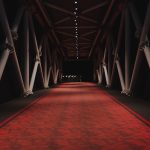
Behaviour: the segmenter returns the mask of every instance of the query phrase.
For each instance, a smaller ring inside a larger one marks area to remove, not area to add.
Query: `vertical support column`
[[[101,84],[102,82],[102,66],[100,64],[99,67],[96,71],[98,79],[98,84]]]
[[[36,76],[39,63],[39,59],[38,61],[37,59],[34,65],[34,68],[32,74],[30,84],[30,91],[32,92],[35,80],[35,78]]]
[[[13,24],[12,29],[11,27],[12,32],[17,32],[18,30],[19,25],[21,20],[21,18],[23,15],[25,9],[23,5],[22,7],[20,7],[18,11],[15,19]]]
[[[56,83],[57,85],[58,81],[59,69],[56,69],[55,77],[54,82],[55,85]]]
[[[49,67],[49,69],[47,78],[47,82],[49,85],[50,76],[52,68],[53,67]]]
[[[93,81],[95,82],[97,79],[96,73],[97,75],[97,73],[95,69],[95,66],[93,64]]]
[[[52,69],[52,62],[50,50],[50,45],[48,41],[50,39],[46,38],[48,39],[44,42],[46,42],[47,50],[47,57],[49,62],[48,65],[49,71],[48,69],[47,81],[49,85],[49,83],[50,77]]]
[[[53,77],[53,83],[56,84],[57,84],[58,80],[58,76],[59,72],[58,65],[57,53],[56,48],[55,48],[52,54],[53,58],[52,62],[53,61],[52,73]]]
[[[24,82],[26,91],[25,95],[26,95],[30,94],[29,89],[30,91],[29,84],[29,28],[28,17],[28,13],[26,10],[24,17],[24,55],[25,53],[24,57],[25,61],[24,62]]]
[[[100,82],[100,78],[99,71],[100,70],[96,69],[97,78],[98,80],[98,84],[102,84]]]
[[[0,81],[1,79],[5,68],[9,55],[10,51],[7,49],[5,49],[0,59]]]
[[[21,72],[19,64],[15,50],[15,49],[12,36],[11,33],[8,21],[4,7],[2,0],[0,0],[0,18],[1,24],[6,36],[7,42],[6,44],[7,48],[6,48],[2,58],[3,58],[2,65],[1,76],[3,72],[8,58],[8,50],[11,51],[12,51],[13,60],[16,67],[16,71],[17,71],[18,78],[20,82],[21,87],[23,92],[25,91],[24,83],[23,81]]]
[[[105,86],[110,87],[109,79],[108,74],[107,68],[105,63],[104,65],[103,63],[103,67],[105,75],[106,83],[107,85]]]
[[[125,15],[125,87],[126,91],[128,91],[130,82],[130,54],[131,46],[130,48],[131,43],[131,39],[130,28],[130,19],[129,12],[128,8],[126,8]]]
[[[131,93],[132,92],[136,82],[137,77],[140,67],[143,55],[143,50],[147,41],[147,36],[150,26],[150,21],[149,17],[150,11],[150,2],[149,0],[148,5],[146,15],[143,27],[142,32],[140,39],[139,47],[137,53],[135,62],[133,71],[131,80],[129,89],[129,93]]]
[[[58,70],[55,62],[54,61],[53,72],[53,80],[54,84],[57,84],[57,74]]]
[[[109,86],[111,86],[110,82],[111,72],[111,48],[112,50],[111,45],[111,40],[109,40],[108,47],[108,72],[109,82]]]
[[[108,49],[109,37],[106,41],[104,53],[103,60],[103,67],[106,81],[106,85],[107,83],[106,87],[110,87],[110,80],[108,74],[108,72],[106,62],[106,58],[108,51]]]
[[[122,33],[124,25],[124,15],[125,17],[124,12],[123,10],[120,23],[119,32],[118,34],[116,48],[114,54],[114,59],[112,69],[111,78],[110,85],[112,85],[114,74],[115,70],[116,60],[118,57],[118,53],[121,43],[122,37]]]
[[[129,6],[128,4],[131,14],[132,17],[137,31],[136,31],[138,35],[140,35],[141,29],[142,28],[141,21],[140,20],[136,9],[132,2],[129,2]]]
[[[40,59],[40,55],[38,46],[36,36],[33,22],[31,14],[30,13],[29,19],[31,31],[33,39],[33,42],[35,47],[36,55],[36,59],[40,60],[39,61],[39,65],[40,73],[42,80],[43,88],[44,86],[44,80],[42,67]]]
[[[125,85],[123,75],[120,64],[119,60],[117,58],[116,63],[116,64],[118,72],[121,85],[122,91],[123,94],[125,90]]]
[[[5,48],[3,53],[0,59],[0,81],[2,77],[2,75],[4,70],[9,56],[10,50],[7,48]],[[17,32],[21,17],[23,13],[24,8],[20,8],[18,13],[17,14],[17,18],[16,16],[15,21],[12,27],[13,34],[16,34],[12,36],[17,36],[16,32]],[[0,18],[3,28],[5,28],[5,31],[9,28],[8,25],[9,27],[6,16],[4,11],[5,11],[3,7],[3,4],[1,4],[3,2],[0,2],[0,5],[1,5],[0,8],[1,12],[0,12],[2,16],[0,17],[1,19]],[[8,39],[7,38],[6,43],[8,43]],[[10,33],[6,33],[9,35],[10,37]],[[16,38],[18,37],[13,37]],[[11,41],[10,39],[9,41]]]
[[[6,43],[11,43],[12,45],[13,41],[11,37],[11,33],[9,27],[8,21],[6,15],[4,7],[3,2],[4,1],[0,0],[0,22],[2,26],[3,30],[4,31],[6,36],[8,37],[7,40],[8,42]],[[7,48],[6,47],[1,57],[0,62],[0,80],[2,77],[2,75],[6,65],[8,59],[9,53],[10,55],[10,50]],[[13,45],[10,46],[13,47]]]
[[[144,51],[144,55],[145,53],[146,59],[149,67],[150,69],[150,48],[146,46],[145,45]]]
[[[47,71],[47,51],[46,42],[43,42],[44,46],[43,45],[44,49],[44,87],[47,88],[48,88],[48,80],[47,82],[48,79],[47,74],[48,76]],[[46,39],[45,38],[45,40],[46,40]]]
[[[13,40],[12,37],[9,25],[5,10],[3,3],[3,2],[4,1],[0,0],[0,20],[3,30],[4,31],[7,38],[8,45],[9,43],[11,47],[14,48]]]

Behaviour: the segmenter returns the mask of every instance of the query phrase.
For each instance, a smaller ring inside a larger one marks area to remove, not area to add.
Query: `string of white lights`
[[[76,59],[79,59],[79,51],[78,38],[79,34],[78,33],[78,4],[77,0],[74,1],[75,7],[74,11],[75,19],[74,18],[75,26],[75,43],[76,55]]]

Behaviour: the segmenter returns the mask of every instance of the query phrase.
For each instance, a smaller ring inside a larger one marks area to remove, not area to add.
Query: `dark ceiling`
[[[85,0],[44,0],[38,1],[40,0],[35,0],[38,9],[41,14],[41,18],[45,20],[48,25],[57,44],[62,53],[67,60],[84,59],[89,59],[95,49],[97,42],[101,39],[105,39],[109,33],[111,33],[112,28],[126,3],[126,0]]]

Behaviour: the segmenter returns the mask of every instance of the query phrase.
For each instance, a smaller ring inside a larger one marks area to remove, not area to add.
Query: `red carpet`
[[[31,107],[19,115],[4,126],[0,128],[0,149],[3,150],[150,150],[150,128],[144,123],[132,114],[126,109],[120,105],[110,96],[105,92],[96,87],[96,85],[92,83],[66,83],[61,85],[56,88],[50,90],[49,94],[42,98],[36,103]]]

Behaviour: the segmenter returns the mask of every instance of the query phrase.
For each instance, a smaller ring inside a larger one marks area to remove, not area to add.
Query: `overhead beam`
[[[70,17],[65,17],[67,18],[64,18],[60,20],[58,20],[58,21],[53,24],[56,25],[57,25],[69,20],[70,20]]]
[[[45,2],[44,4],[48,7],[59,11],[70,15],[73,16],[74,16],[74,13],[65,9],[58,6],[52,4],[48,2],[49,3]],[[96,20],[86,17],[82,15],[79,15],[79,19],[80,18],[89,22],[96,23],[98,23]]]
[[[97,5],[96,5],[84,10],[84,11],[81,12],[81,14],[85,14],[92,11],[102,7],[106,5],[107,4],[109,3],[106,1],[101,3]]]
[[[70,37],[74,37],[74,35],[61,31],[56,31],[57,33],[65,35]]]
[[[55,26],[57,27],[53,27],[56,29],[75,29],[75,26]],[[97,26],[78,26],[78,29],[97,29]]]
[[[114,4],[114,2],[117,0],[112,0],[110,5],[109,6],[107,11],[105,15],[103,20],[102,25],[104,25],[106,21],[107,20],[110,13]],[[97,41],[101,32],[101,26],[98,30],[98,31],[93,42],[91,49],[89,53],[89,57],[90,57],[92,53],[96,43],[97,43]]]
[[[83,37],[79,37],[79,39],[91,42],[93,40]]]
[[[46,11],[45,13],[44,9],[41,4],[39,0],[35,0],[38,7],[40,11],[44,18],[44,19],[48,25],[49,27],[50,29],[51,27],[51,30],[52,34],[56,41],[57,45],[60,45],[60,42],[54,30],[55,29],[52,29],[52,24],[50,20],[46,14]],[[59,49],[64,57],[65,57],[65,55],[64,51],[60,48]]]
[[[96,32],[96,31],[93,30],[93,31],[88,32],[81,35],[81,37],[87,36],[92,34]]]

